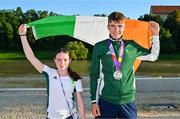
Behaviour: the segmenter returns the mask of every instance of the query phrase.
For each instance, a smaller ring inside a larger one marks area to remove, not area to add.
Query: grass
[[[13,60],[22,59],[26,59],[26,58],[23,52],[8,52],[10,53],[6,52],[8,53],[2,52],[4,53],[0,53],[0,60]],[[52,51],[37,51],[39,52],[34,52],[35,56],[36,56],[40,59],[53,59],[54,56],[54,52]]]
[[[14,52],[16,53],[0,53],[0,58],[1,60],[10,59],[25,59],[25,58],[24,54],[19,52]]]
[[[11,52],[7,53],[9,52],[5,53],[4,52],[0,53],[0,60],[4,60],[19,59],[26,59],[24,53],[22,52]],[[44,59],[45,60],[49,59],[53,59],[54,55],[54,51],[36,51],[38,52],[34,52],[36,56],[40,59]],[[177,54],[160,54],[159,59],[180,59],[180,53],[175,53]]]

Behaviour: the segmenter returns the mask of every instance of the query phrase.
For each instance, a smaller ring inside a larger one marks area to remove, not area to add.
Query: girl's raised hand
[[[21,36],[22,35],[26,35],[27,29],[25,25],[23,23],[21,26],[20,24],[19,31],[19,35]]]

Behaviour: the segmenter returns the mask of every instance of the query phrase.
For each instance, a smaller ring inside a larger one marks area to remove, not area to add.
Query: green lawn
[[[26,59],[23,52],[16,52],[6,53],[2,52],[4,53],[0,53],[0,60],[4,60],[15,59]],[[38,58],[43,59],[53,59],[54,53],[54,51],[39,51],[35,52],[35,54]],[[180,53],[176,53],[178,54],[160,54],[159,59],[169,59],[167,60],[172,59],[180,59]]]
[[[23,52],[14,52],[8,53],[2,52],[4,53],[0,53],[0,60],[8,60],[17,59],[15,60],[20,59],[26,59],[26,58]],[[33,52],[36,54],[34,55],[41,59],[53,59],[54,53],[55,52],[49,51],[40,51],[36,52]]]

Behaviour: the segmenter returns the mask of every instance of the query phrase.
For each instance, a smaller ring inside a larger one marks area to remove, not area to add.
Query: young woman
[[[81,78],[77,73],[72,71],[69,66],[69,65],[71,61],[69,54],[69,52],[64,48],[59,49],[56,53],[54,59],[57,69],[51,68],[43,63],[35,57],[33,52],[27,40],[26,35],[27,28],[23,25],[22,24],[19,28],[19,33],[21,41],[25,55],[30,62],[37,70],[39,72],[45,75],[47,82],[48,101],[47,108],[47,119],[74,119],[78,118],[78,116],[76,108],[74,104],[74,99],[73,92],[75,92],[77,100],[78,108],[80,116],[82,119],[86,119],[85,113],[85,109],[82,97],[82,90],[83,92]]]

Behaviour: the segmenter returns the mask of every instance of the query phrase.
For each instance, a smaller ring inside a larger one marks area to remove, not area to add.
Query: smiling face
[[[112,21],[108,23],[108,27],[107,25],[109,31],[112,38],[117,40],[122,36],[124,29],[124,22],[122,22]]]
[[[124,15],[120,12],[114,12],[110,14],[108,18],[108,26],[107,27],[109,31],[112,38],[116,40],[118,40],[122,35],[124,31],[125,23],[125,19],[126,19]]]
[[[62,72],[67,71],[67,69],[71,61],[70,56],[69,58],[69,53],[68,53],[61,52],[57,54],[54,59],[57,69]]]

